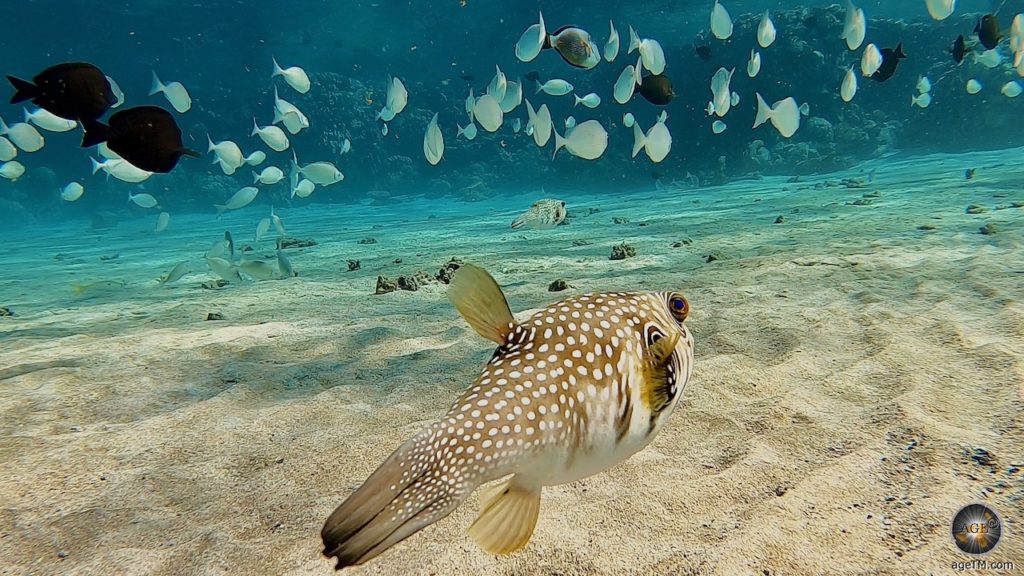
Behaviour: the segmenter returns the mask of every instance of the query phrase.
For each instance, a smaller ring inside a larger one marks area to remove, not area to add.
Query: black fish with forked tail
[[[181,137],[181,131],[172,115],[162,108],[155,106],[140,106],[123,110],[111,116],[107,126],[95,120],[82,121],[85,132],[81,147],[87,147],[106,142],[109,149],[118,154],[135,167],[152,172],[165,173],[170,172],[177,164],[182,155],[199,158],[199,153],[184,147]]]
[[[63,119],[80,121],[95,120],[99,118],[116,103],[117,99],[107,78],[99,68],[91,64],[82,62],[69,62],[52,66],[35,75],[31,82],[10,75],[6,76],[16,91],[11,99],[11,103],[18,103],[30,100],[37,106]]]
[[[902,48],[902,43],[900,43],[894,48],[885,48],[881,49],[882,63],[876,72],[870,78],[879,82],[883,82],[891,78],[895,73],[899,60],[907,58]]]

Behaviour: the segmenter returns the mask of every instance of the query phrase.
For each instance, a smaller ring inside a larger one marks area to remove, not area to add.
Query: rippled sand
[[[1001,512],[1011,531],[988,560],[1024,559],[1019,531],[1024,459],[1024,208],[995,209],[1024,201],[1023,149],[998,153],[888,160],[845,173],[790,183],[778,178],[740,182],[724,187],[592,196],[559,193],[577,218],[553,231],[511,232],[507,224],[538,195],[507,197],[499,203],[412,202],[390,208],[368,205],[279,209],[291,236],[316,238],[318,247],[289,251],[300,278],[212,290],[198,288],[211,274],[194,275],[163,289],[151,280],[179,261],[199,254],[228,227],[243,245],[264,208],[215,220],[211,215],[175,216],[167,234],[154,238],[149,220],[124,223],[115,231],[96,235],[79,222],[35,239],[8,232],[0,301],[18,315],[0,320],[0,574],[327,574],[332,564],[320,556],[319,530],[325,518],[399,443],[444,411],[492,350],[454,313],[439,284],[416,291],[373,296],[376,275],[431,271],[454,255],[490,268],[516,310],[536,309],[565,294],[595,290],[680,289],[691,299],[697,348],[696,371],[670,424],[649,448],[605,474],[545,490],[539,523],[529,547],[512,557],[493,558],[476,549],[464,532],[476,513],[476,499],[352,574],[520,575],[945,573],[965,557],[952,546],[948,525],[960,505],[983,500]],[[126,279],[128,288],[71,294],[72,281]],[[611,245],[625,241],[637,248],[635,259],[609,261]],[[866,188],[835,186],[844,177],[862,177],[877,168]],[[556,277],[574,286],[562,295],[546,291]],[[360,258],[362,270],[344,272],[348,258]],[[999,227],[993,236],[978,233],[986,222]],[[877,191],[868,206],[847,204]],[[964,213],[970,203],[987,209],[977,216]],[[221,312],[226,320],[204,322],[207,312]],[[962,177],[967,167],[979,169],[974,180]]]

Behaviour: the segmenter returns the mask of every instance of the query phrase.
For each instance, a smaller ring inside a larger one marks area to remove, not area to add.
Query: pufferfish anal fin
[[[481,496],[482,509],[479,516],[470,527],[468,532],[472,539],[486,552],[497,555],[509,554],[522,548],[529,542],[539,517],[541,490],[539,486],[534,489],[516,483],[516,475],[500,484],[485,491]]]
[[[670,372],[671,361],[676,345],[681,337],[678,332],[669,336],[660,339],[648,348],[644,365],[644,400],[652,413],[657,413],[670,403],[674,395],[674,389],[678,375],[673,376]]]
[[[475,331],[482,336],[499,344],[504,344],[515,325],[515,321],[503,292],[491,275],[484,270],[471,264],[463,264],[455,273],[447,292],[448,298]]]

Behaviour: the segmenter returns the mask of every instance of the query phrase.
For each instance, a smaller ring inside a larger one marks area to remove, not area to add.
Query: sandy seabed
[[[564,192],[575,217],[557,230],[512,232],[507,224],[539,194],[515,193],[497,203],[413,202],[401,206],[315,205],[279,210],[291,235],[316,238],[318,246],[288,252],[301,277],[203,290],[204,272],[162,288],[152,280],[181,260],[201,255],[226,227],[247,238],[265,208],[252,208],[218,222],[210,215],[177,216],[161,237],[150,233],[154,216],[99,234],[80,221],[36,234],[6,232],[0,300],[17,314],[0,321],[0,574],[328,574],[332,565],[320,555],[319,531],[326,516],[401,442],[441,414],[477,373],[492,349],[455,314],[440,286],[373,296],[376,276],[436,270],[453,255],[491,269],[516,311],[532,311],[570,293],[609,290],[679,289],[691,300],[697,349],[694,375],[669,425],[649,447],[623,464],[583,481],[545,489],[538,528],[525,550],[505,558],[478,551],[464,532],[477,513],[476,499],[351,574],[430,575],[941,574],[969,558],[952,546],[950,519],[963,504],[985,501],[1001,513],[1007,534],[987,561],[1024,560],[1024,265],[1024,199],[1023,150],[889,160],[792,184],[780,177],[737,182],[724,187],[634,192],[605,197]],[[125,279],[125,289],[98,288],[73,298],[71,283]],[[636,258],[610,262],[611,246],[624,241],[636,247]],[[573,285],[567,293],[548,293],[547,284],[559,277]],[[864,189],[838,185],[843,178],[869,176]],[[360,258],[361,270],[345,272],[348,258]],[[223,313],[224,321],[203,321],[209,311]],[[981,215],[964,213],[970,203],[986,209]],[[262,242],[255,253],[271,253],[271,241]]]

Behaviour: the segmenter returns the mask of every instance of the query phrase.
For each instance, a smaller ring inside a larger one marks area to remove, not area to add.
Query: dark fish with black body
[[[973,31],[978,35],[979,41],[986,49],[990,50],[995,48],[998,44],[1001,38],[998,20],[994,14],[986,14],[980,19]]]
[[[85,133],[81,147],[87,147],[106,142],[108,147],[135,167],[152,172],[167,173],[173,169],[182,155],[200,158],[199,152],[185,148],[182,142],[180,129],[172,115],[162,108],[155,106],[140,106],[123,110],[111,116],[107,126],[95,120],[82,121]]]
[[[706,61],[711,59],[712,55],[711,47],[708,43],[703,45],[695,45],[695,51],[699,58]]]
[[[473,82],[475,79],[473,75],[471,74],[463,74],[465,75],[461,75],[461,79],[467,82]]]
[[[535,71],[529,71],[524,77],[534,83],[539,82],[540,77],[539,72]]]
[[[95,120],[102,116],[117,101],[109,82],[103,72],[93,64],[78,62],[61,63],[48,68],[34,76],[31,82],[12,76],[6,76],[16,91],[11,100],[12,104],[30,100],[37,106],[63,119],[82,121]]]
[[[870,77],[879,82],[884,82],[893,76],[896,70],[899,60],[907,57],[903,51],[902,47],[902,43],[899,43],[896,48],[885,48],[881,49],[882,63],[878,70]]]
[[[963,61],[967,51],[963,34],[961,34],[955,40],[952,47],[949,51],[956,63],[959,64]]]
[[[660,106],[664,106],[671,102],[675,95],[672,86],[671,80],[663,74],[655,75],[651,74],[644,77],[635,91],[645,98],[650,103]]]

